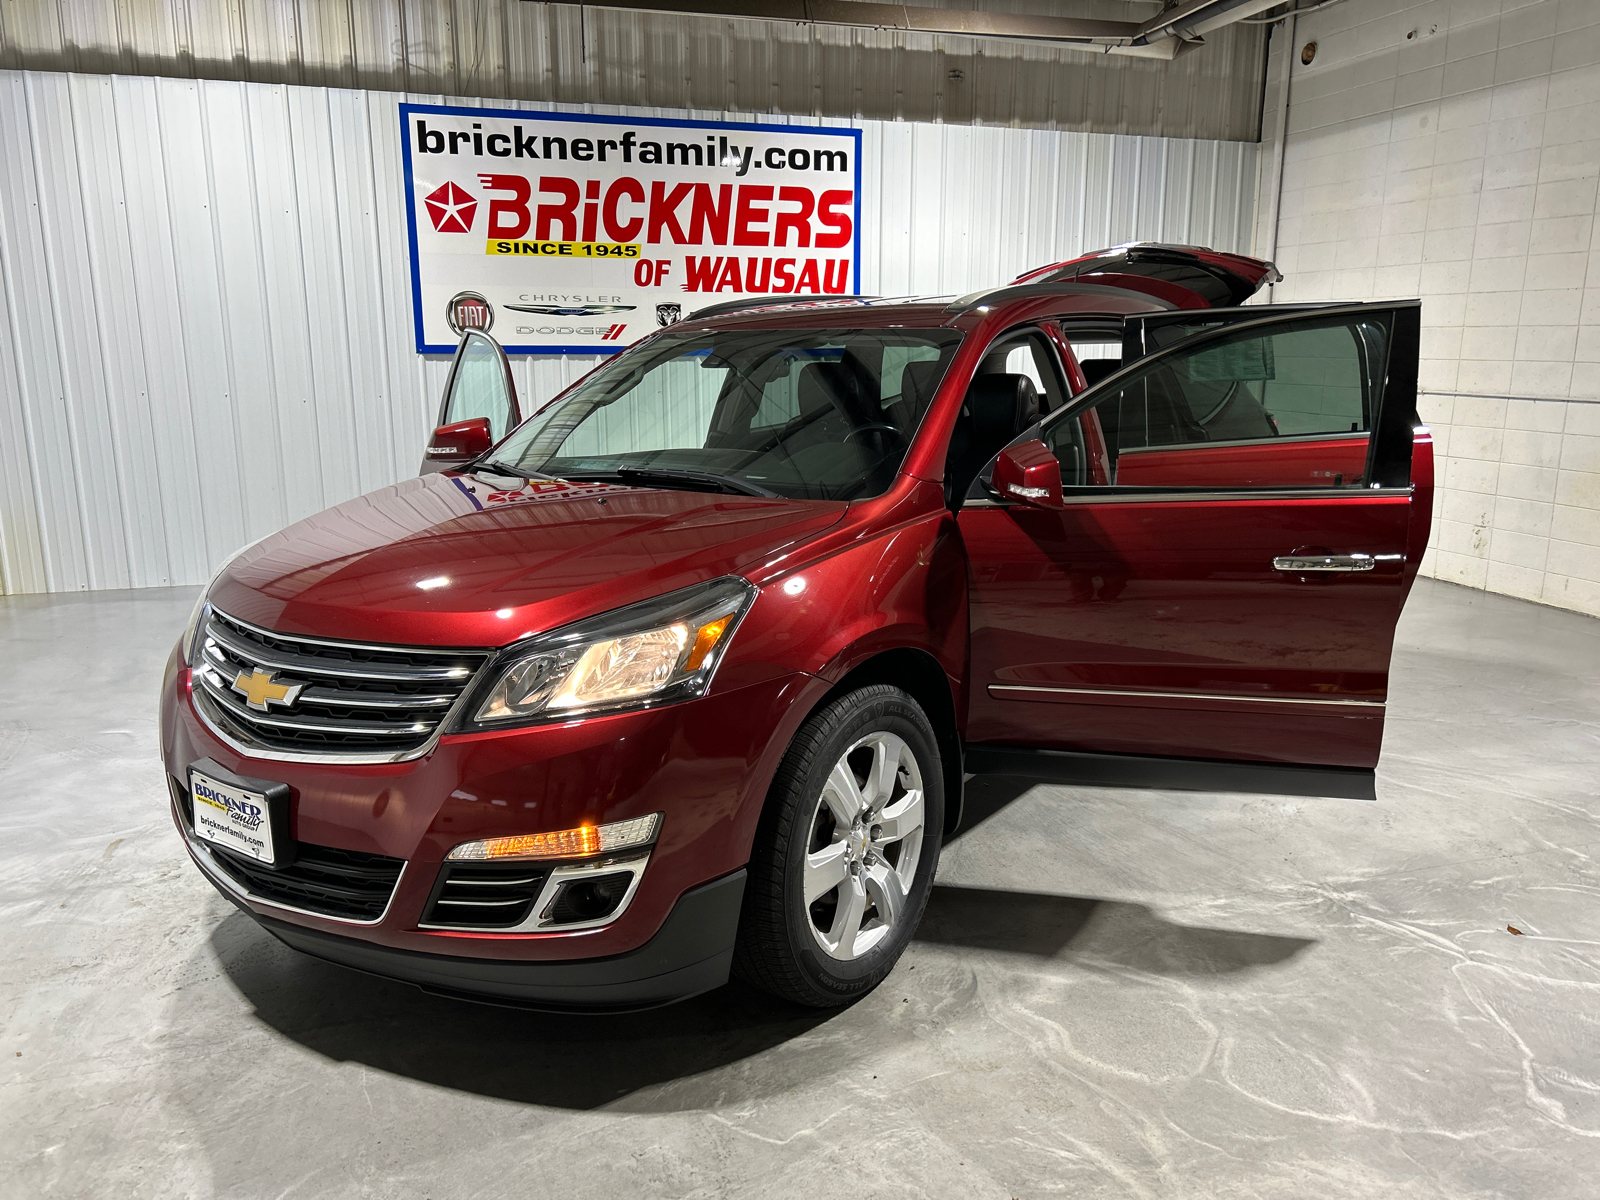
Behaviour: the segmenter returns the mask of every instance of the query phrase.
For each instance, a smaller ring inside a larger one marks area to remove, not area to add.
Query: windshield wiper
[[[472,470],[489,472],[522,478],[529,481],[538,480],[548,480],[556,477],[537,472],[532,472],[497,460],[475,465]]]
[[[673,485],[689,484],[720,492],[772,498],[777,497],[778,493],[738,477],[698,470],[661,467],[620,466],[606,471],[566,473],[561,477],[568,479],[589,479],[614,478],[629,482],[650,483]]]

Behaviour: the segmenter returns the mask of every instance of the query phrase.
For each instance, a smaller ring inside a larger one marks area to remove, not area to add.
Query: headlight
[[[537,638],[505,652],[499,674],[477,704],[473,721],[479,727],[495,727],[516,721],[545,720],[703,696],[739,622],[755,598],[758,589],[739,577],[726,577],[624,608]]]

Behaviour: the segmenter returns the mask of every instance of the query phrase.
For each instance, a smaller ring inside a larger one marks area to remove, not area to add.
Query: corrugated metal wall
[[[181,79],[0,71],[0,268],[7,322],[0,334],[0,582],[8,593],[200,583],[229,552],[300,517],[415,472],[449,361],[413,353],[395,93]],[[863,284],[867,293],[960,292],[1009,279],[1031,266],[1132,238],[1198,242],[1230,250],[1248,248],[1258,148],[1249,144],[864,121]],[[515,359],[522,395],[542,400],[588,369],[593,359]]]
[[[1157,136],[1255,141],[1258,137],[1264,38],[1262,26],[1241,24],[1208,33],[1205,46],[1166,61],[1101,54],[1038,43],[656,13],[508,0],[20,0],[0,4],[0,68],[139,74],[480,96],[539,101],[1050,128]],[[1058,0],[942,0],[929,6],[1142,22],[1161,9],[1153,0],[1073,0],[1066,14]]]

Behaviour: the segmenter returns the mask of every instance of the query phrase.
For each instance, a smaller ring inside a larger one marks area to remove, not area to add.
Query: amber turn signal
[[[455,847],[446,858],[453,861],[472,861],[582,858],[643,845],[654,839],[661,815],[657,814],[599,826],[587,824],[568,830],[508,836],[467,843]]]

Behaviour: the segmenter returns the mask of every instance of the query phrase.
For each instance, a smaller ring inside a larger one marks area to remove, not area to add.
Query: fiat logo
[[[470,330],[486,333],[491,329],[494,319],[494,311],[488,300],[476,292],[464,291],[452,297],[447,306],[446,316],[448,325],[456,335],[461,336]]]

